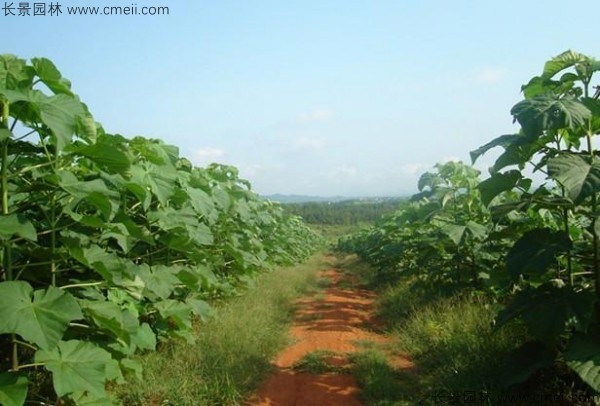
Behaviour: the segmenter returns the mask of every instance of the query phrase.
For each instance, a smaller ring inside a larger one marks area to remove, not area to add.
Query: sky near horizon
[[[469,152],[502,134],[515,132],[509,109],[521,99],[520,86],[541,71],[545,61],[569,48],[600,59],[600,42],[594,18],[600,13],[600,1],[583,0],[570,7],[565,1],[444,1],[440,0],[306,1],[248,0],[243,1],[107,0],[59,0],[62,12],[59,16],[8,16],[0,9],[0,53],[11,53],[25,59],[41,56],[51,58],[107,132],[160,138],[179,147],[181,154],[197,165],[218,162],[238,166],[241,177],[250,180],[257,192],[330,196],[402,195],[416,192],[417,178],[437,162],[459,159],[469,163]],[[169,6],[169,15],[145,16],[105,15],[101,16],[67,15],[67,6]],[[481,158],[476,167],[483,170],[493,163],[494,154]],[[11,3],[0,1],[0,7]]]

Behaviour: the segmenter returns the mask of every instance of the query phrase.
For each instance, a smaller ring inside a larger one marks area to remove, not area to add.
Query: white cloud
[[[347,177],[355,177],[357,174],[357,168],[353,166],[347,165],[342,165],[333,169],[330,174],[332,178]]]
[[[400,171],[402,174],[409,175],[416,175],[421,173],[425,171],[425,169],[430,167],[431,166],[427,164],[417,163],[409,163],[405,164],[400,167]]]
[[[505,77],[507,72],[504,68],[486,68],[481,70],[475,74],[474,78],[477,83],[490,85],[491,84],[495,84],[501,81]]]
[[[261,174],[263,167],[259,164],[251,164],[249,165],[240,165],[239,167],[240,175],[243,177],[255,177]]]
[[[297,150],[310,151],[322,151],[325,147],[325,142],[323,139],[311,137],[300,137],[292,140],[292,147]]]
[[[320,109],[316,109],[312,111],[308,112],[301,113],[297,116],[297,120],[304,123],[311,122],[317,122],[329,120],[333,117],[335,113],[332,109],[328,108],[322,108]]]
[[[225,155],[225,151],[222,149],[210,147],[203,148],[197,148],[192,151],[192,155],[191,159],[194,164],[200,166],[208,164],[215,162],[219,162]]]

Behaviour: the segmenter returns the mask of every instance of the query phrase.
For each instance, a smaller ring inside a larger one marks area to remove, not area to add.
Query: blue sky
[[[469,160],[469,151],[502,134],[516,131],[508,110],[521,99],[519,88],[532,76],[540,73],[545,60],[569,48],[600,58],[600,43],[594,18],[600,11],[600,2],[583,0],[574,7],[563,1],[381,1],[179,1],[171,0],[103,1],[59,0],[64,14],[57,16],[0,16],[1,53],[12,53],[24,58],[43,56],[53,60],[107,131],[128,136],[141,135],[160,138],[179,147],[181,153],[199,166],[213,161],[236,165],[259,193],[362,196],[369,195],[398,195],[416,192],[417,177],[436,163],[451,159]],[[169,6],[169,16],[66,16],[66,6],[132,6]],[[491,154],[477,163],[482,170],[494,160]]]

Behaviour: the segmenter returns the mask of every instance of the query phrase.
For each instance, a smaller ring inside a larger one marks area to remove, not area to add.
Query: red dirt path
[[[327,373],[318,375],[298,372],[293,369],[293,365],[309,353],[318,350],[327,350],[335,352],[337,356],[332,358],[330,363],[336,366],[347,366],[347,354],[358,350],[358,341],[385,342],[385,337],[369,330],[378,325],[373,316],[374,293],[368,290],[340,287],[339,283],[343,276],[338,270],[330,269],[320,273],[320,277],[330,279],[331,287],[326,290],[324,300],[312,297],[299,300],[299,306],[291,332],[294,343],[282,351],[274,362],[277,371],[263,384],[256,396],[247,404],[257,406],[357,406],[362,404],[358,399],[358,389],[356,381],[351,375]],[[407,366],[411,366],[409,360],[399,360]]]

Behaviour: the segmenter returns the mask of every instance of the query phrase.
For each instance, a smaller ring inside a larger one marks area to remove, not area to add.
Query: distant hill
[[[322,202],[320,203],[338,202],[358,199],[340,196],[327,197],[319,196],[295,195],[274,194],[272,195],[268,195],[260,196],[262,199],[276,201],[284,204],[295,203]]]

